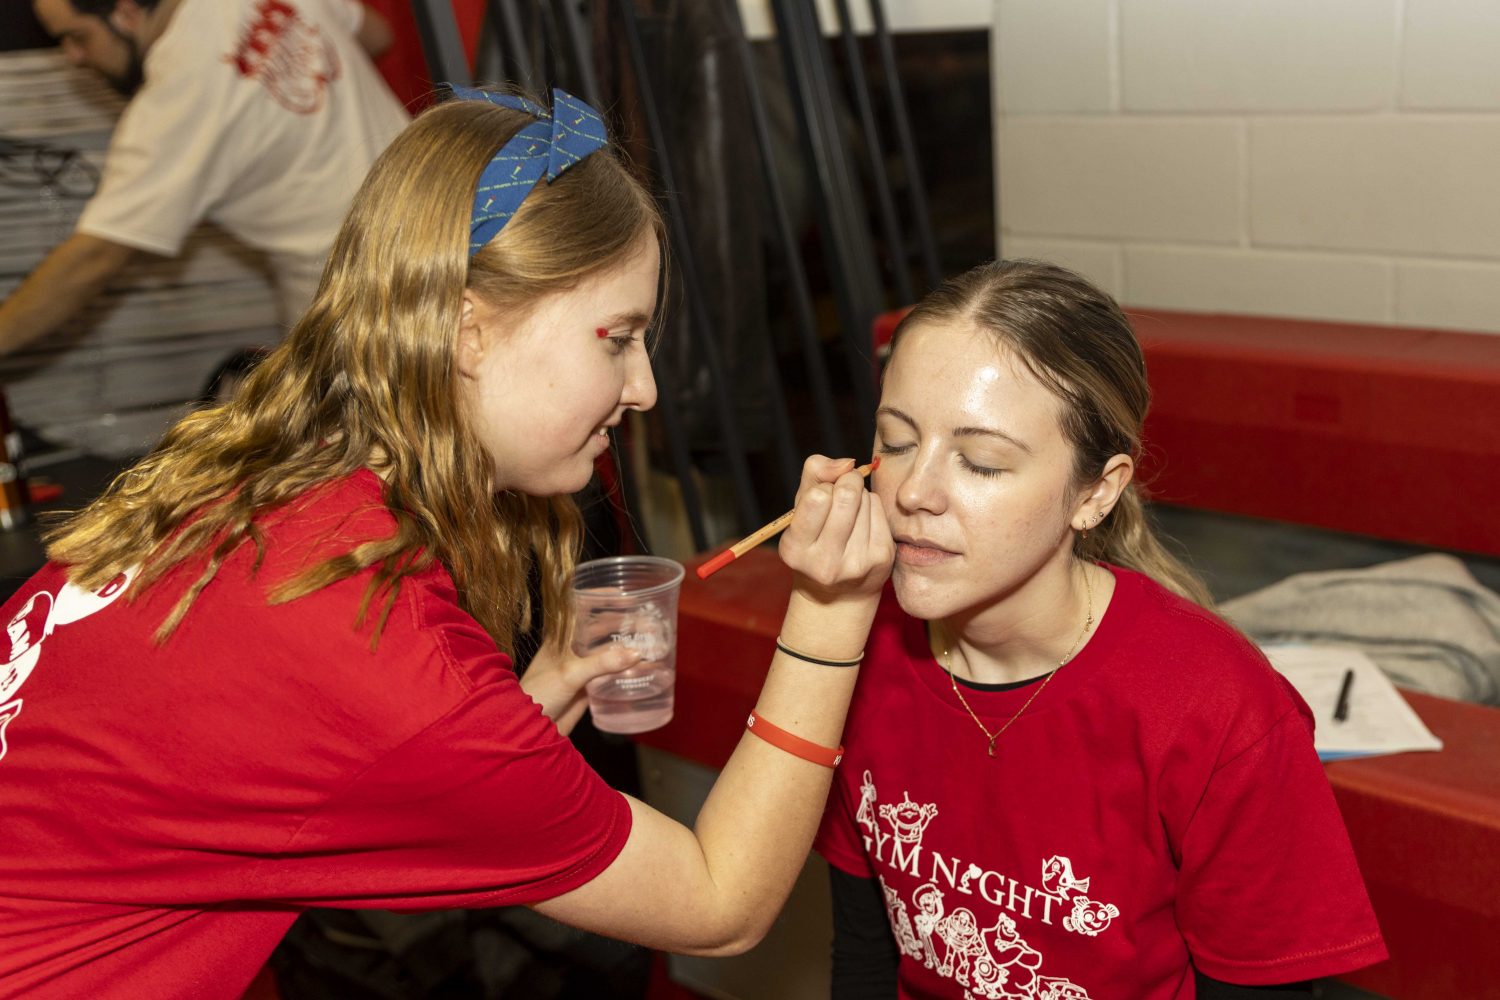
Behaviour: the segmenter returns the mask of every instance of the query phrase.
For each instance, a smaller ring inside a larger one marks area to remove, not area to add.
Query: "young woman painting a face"
[[[495,94],[464,92],[418,117],[372,168],[337,239],[312,308],[230,402],[189,415],[143,460],[50,535],[49,562],[5,607],[9,649],[0,671],[0,771],[6,863],[0,875],[0,994],[31,997],[238,997],[303,907],[405,909],[525,904],[574,925],[668,950],[707,954],[741,952],[765,933],[802,865],[827,796],[833,757],[857,671],[813,661],[857,661],[894,553],[882,511],[849,461],[809,458],[782,553],[795,575],[790,605],[756,712],[764,722],[743,737],[692,830],[606,787],[564,736],[582,711],[584,681],[629,660],[564,656],[580,518],[568,494],[582,487],[624,411],[651,407],[657,395],[643,338],[656,306],[661,222],[650,196],[613,156],[596,112],[559,91],[552,109]],[[517,624],[528,621],[527,572],[534,566],[541,580],[548,646],[518,681],[509,657]]]
[[[1010,260],[980,267],[948,283],[917,306],[898,328],[877,414],[875,487],[897,546],[896,564],[876,621],[845,737],[849,751],[838,774],[817,846],[834,868],[836,997],[1174,999],[1245,995],[1377,962],[1386,954],[1330,790],[1314,752],[1308,708],[1248,641],[1206,609],[1207,593],[1153,538],[1133,478],[1149,396],[1141,350],[1116,303],[1078,276],[1048,264]]]

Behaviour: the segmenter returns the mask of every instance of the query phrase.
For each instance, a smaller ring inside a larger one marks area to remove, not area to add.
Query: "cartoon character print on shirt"
[[[903,801],[895,805],[885,804],[878,807],[879,816],[890,824],[897,843],[914,847],[916,853],[920,853],[921,842],[927,826],[937,814],[937,806],[933,804],[918,804],[911,801],[909,794],[904,793]]]
[[[1044,861],[1042,869],[1042,885],[1047,892],[1067,898],[1074,890],[1085,893],[1089,890],[1090,878],[1078,879],[1074,876],[1071,859],[1060,856],[1054,856]]]
[[[916,803],[906,791],[899,803],[880,803],[872,772],[864,772],[856,821],[863,829],[864,846],[874,862],[925,880],[911,894],[909,908],[899,889],[878,874],[892,931],[900,953],[958,984],[966,1000],[1091,1000],[1086,989],[1067,978],[1043,974],[1044,955],[1026,941],[1015,915],[1052,924],[1059,915],[1064,929],[1086,937],[1098,937],[1121,912],[1112,904],[1099,902],[1086,895],[1093,879],[1076,875],[1071,858],[1056,854],[1041,863],[1041,888],[1027,886],[979,864],[945,856],[933,848],[923,855],[923,841],[940,811],[935,803]],[[974,907],[953,904],[959,894],[997,908],[994,924],[984,927]]]
[[[923,950],[914,930],[905,901],[901,899],[899,891],[888,885],[883,877],[877,876],[885,901],[891,926],[901,954],[919,959],[923,957]]]
[[[55,596],[46,590],[34,593],[6,626],[5,659],[0,664],[0,761],[8,750],[6,734],[9,725],[21,712],[25,699],[14,698],[31,674],[39,661],[45,641],[57,627],[70,624],[97,612],[111,603],[125,591],[135,571],[131,569],[121,573],[96,591],[90,592],[66,582]]]
[[[1088,891],[1090,882],[1088,878],[1078,879],[1073,876],[1071,859],[1055,855],[1043,863],[1043,886],[1048,892],[1066,899],[1070,899],[1073,905],[1072,912],[1062,920],[1065,929],[1091,937],[1098,936],[1120,912],[1113,904],[1106,904],[1091,900],[1084,894]]]
[[[997,923],[986,931],[993,943],[993,951],[986,954],[984,962],[975,972],[975,985],[983,997],[1028,998],[1036,996],[1037,974],[1043,959],[1041,953],[1027,944],[1019,935],[1014,919],[1003,913],[997,917]]]
[[[870,770],[866,770],[863,775],[861,790],[861,801],[855,816],[856,822],[873,830],[877,822],[874,810],[876,791]]]
[[[336,51],[317,26],[306,21],[295,6],[287,0],[261,0],[255,6],[252,18],[240,36],[235,52],[227,57],[241,77],[261,83],[278,103],[296,114],[314,114],[323,107],[329,85],[340,77],[341,67]]]
[[[1085,990],[1066,979],[1041,976],[1036,979],[1036,1000],[1089,1000],[1089,996]]]

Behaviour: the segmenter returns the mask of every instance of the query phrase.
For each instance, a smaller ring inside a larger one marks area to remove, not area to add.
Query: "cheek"
[[[1044,530],[1060,516],[1055,493],[1029,478],[1002,476],[992,480],[970,477],[971,481],[959,481],[952,492],[953,508],[966,522],[970,529],[992,538],[1027,539]]]
[[[959,515],[966,544],[971,552],[993,557],[977,559],[972,567],[977,577],[987,581],[982,587],[1009,586],[1051,558],[1059,545],[1066,544],[1067,516],[1054,483],[1046,482],[1027,482],[1019,478],[1004,486],[1001,481],[965,487]]]
[[[581,369],[564,387],[563,394],[570,411],[577,412],[581,418],[595,424],[602,419],[608,419],[624,394],[625,378],[625,366],[613,358],[588,369]]]

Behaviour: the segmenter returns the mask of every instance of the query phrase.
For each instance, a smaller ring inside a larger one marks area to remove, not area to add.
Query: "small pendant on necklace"
[[[988,742],[988,756],[992,758],[996,757],[995,744],[995,738],[991,738]]]

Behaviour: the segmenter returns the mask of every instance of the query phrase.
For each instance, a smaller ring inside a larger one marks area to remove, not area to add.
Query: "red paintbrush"
[[[795,512],[795,507],[698,567],[695,572],[700,579],[706,579],[711,575],[752,549],[778,534],[790,524]],[[867,477],[878,467],[880,459],[876,457],[872,462],[855,470],[862,476]]]

